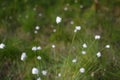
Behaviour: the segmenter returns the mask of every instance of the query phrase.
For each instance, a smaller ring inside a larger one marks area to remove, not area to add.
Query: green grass
[[[51,0],[47,1],[43,0],[38,0],[34,1],[30,0],[23,0],[19,1],[17,0],[13,0],[9,1],[1,0],[0,3],[0,43],[5,43],[5,48],[0,50],[0,80],[36,80],[39,76],[43,80],[120,80],[120,56],[119,52],[120,38],[119,33],[120,35],[120,26],[119,28],[120,14],[119,10],[120,8],[120,4],[119,0],[110,1],[104,0],[99,1],[99,8],[96,8],[94,1],[88,0],[79,0],[76,2],[73,0],[61,0],[57,1]],[[39,75],[32,75],[32,68],[35,67],[39,69]],[[32,51],[32,46],[41,46],[43,50],[36,51]],[[20,60],[22,52],[26,52],[27,56],[24,62]],[[59,16],[62,18],[62,22],[58,24],[55,21],[57,16]],[[76,26],[81,26],[81,30],[74,34],[74,30]],[[100,40],[94,40],[94,36],[98,34],[102,36]],[[40,29],[37,34],[34,33],[36,25],[40,26]],[[41,74],[42,70],[47,70],[47,74],[45,77],[42,73]],[[96,55],[100,51],[102,55],[99,59]],[[83,67],[86,70],[82,73],[78,70]],[[105,45],[110,44],[110,49],[105,49]],[[88,47],[84,49],[82,46],[85,42]],[[42,60],[37,60],[36,56],[41,56]],[[68,7],[68,11],[64,11],[64,7]],[[77,59],[77,62],[75,63],[72,62],[73,59]],[[86,53],[84,56],[82,53],[83,49]],[[53,43],[57,47],[52,48]],[[61,73],[61,77],[57,77],[59,73]],[[69,23],[74,20],[74,24]],[[80,5],[83,5],[83,8],[80,8]],[[53,29],[56,29],[56,32],[53,32]],[[42,14],[42,16],[39,15]]]

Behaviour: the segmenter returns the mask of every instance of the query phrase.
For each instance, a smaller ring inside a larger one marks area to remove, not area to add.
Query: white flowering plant
[[[119,52],[120,42],[119,13],[119,6],[117,0],[106,2],[108,1],[92,0],[94,1],[82,0],[51,0],[46,1],[42,0],[31,1],[29,0],[14,0],[10,1],[6,0],[0,0],[1,7],[0,14],[0,71],[0,80],[120,80],[120,56]]]

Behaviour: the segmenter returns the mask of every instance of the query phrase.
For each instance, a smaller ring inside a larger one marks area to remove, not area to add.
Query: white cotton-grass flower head
[[[37,56],[37,59],[40,60],[42,59],[41,56]]]
[[[41,50],[42,49],[41,46],[36,47],[37,50]]]
[[[91,75],[91,77],[94,77],[94,72],[92,72]]]
[[[21,60],[24,61],[25,60],[27,56],[25,52],[23,52],[21,56]]]
[[[106,45],[105,48],[110,48],[110,45]]]
[[[4,49],[5,48],[5,44],[3,43],[0,44],[0,49]]]
[[[98,58],[101,57],[101,52],[99,52],[96,54]]]
[[[66,6],[70,6],[69,2],[68,4],[67,2]]]
[[[75,59],[72,60],[73,63],[76,63],[77,61],[76,57]]]
[[[32,51],[36,51],[37,49],[36,45],[35,47],[34,45],[32,48]]]
[[[56,32],[56,29],[53,29],[53,32]]]
[[[75,34],[78,30],[81,30],[81,26],[76,26],[74,30]]]
[[[74,21],[70,21],[70,24],[74,24]]]
[[[34,33],[37,34],[38,32],[39,31],[35,30]]]
[[[41,17],[42,15],[42,13],[40,13],[37,15]]]
[[[81,30],[81,26],[76,26],[75,29],[77,30]]]
[[[61,77],[61,73],[58,73],[58,77]]]
[[[83,48],[87,48],[87,44],[85,42],[82,46]]]
[[[79,71],[82,73],[86,72],[85,71],[85,68],[82,67],[82,69],[81,67]]]
[[[62,18],[58,16],[56,18],[56,22],[57,24],[61,22],[62,20]]]
[[[81,10],[83,7],[83,5],[80,5]]]
[[[86,54],[86,51],[82,51],[82,54]]]
[[[99,35],[95,35],[95,40],[97,40],[101,38],[101,36]]]
[[[36,26],[35,29],[38,30],[40,29],[40,26]]]
[[[64,11],[67,11],[69,9],[66,7],[64,7]]]
[[[75,28],[74,30],[75,34],[77,31]]]
[[[53,44],[52,47],[53,48],[57,47]]]
[[[45,70],[43,70],[42,73],[42,75],[46,76],[47,75],[47,71]]]
[[[39,78],[38,76],[37,80],[41,80],[40,76]]]
[[[38,74],[39,72],[38,68],[34,68],[36,67],[32,68],[32,74]]]

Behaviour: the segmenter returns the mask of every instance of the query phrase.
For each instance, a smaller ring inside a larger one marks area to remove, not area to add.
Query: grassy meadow
[[[120,0],[0,0],[0,80],[120,80]]]

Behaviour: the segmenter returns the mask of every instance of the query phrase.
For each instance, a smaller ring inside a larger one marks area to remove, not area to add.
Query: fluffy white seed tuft
[[[110,45],[106,45],[105,48],[110,48]]]
[[[27,56],[25,52],[23,52],[21,56],[21,60],[24,61],[25,60]]]
[[[34,33],[37,34],[39,32],[35,30]]]
[[[38,30],[41,28],[38,26],[36,26],[35,29]]]
[[[37,59],[40,60],[42,59],[41,56],[37,56]]]
[[[43,70],[42,73],[45,77],[47,75],[47,71],[45,70]]]
[[[40,76],[39,78],[38,76],[37,80],[41,80]]]
[[[37,49],[36,45],[35,47],[34,45],[32,48],[32,51],[36,51]]]
[[[85,72],[85,69],[84,68],[80,68],[80,72],[83,73]]]
[[[0,49],[4,49],[5,48],[5,44],[3,43],[0,44]]]
[[[98,58],[101,57],[101,52],[99,52],[96,54]]]
[[[87,44],[85,43],[81,46],[83,46],[83,48],[87,48]]]
[[[40,50],[42,49],[41,46],[39,46],[35,49]]]
[[[58,77],[61,77],[61,73],[58,73]]]
[[[32,68],[32,74],[38,74],[39,72],[38,68],[34,68],[36,67]]]
[[[53,32],[56,32],[56,29],[53,29]]]
[[[82,51],[82,54],[86,54],[86,51]]]
[[[61,22],[62,20],[62,18],[58,16],[56,18],[56,22],[57,24]]]
[[[81,30],[81,26],[76,26],[75,29],[77,30]]]
[[[73,59],[72,62],[75,63],[77,62],[77,59]]]
[[[52,47],[53,48],[57,47],[53,44]]]
[[[95,40],[97,40],[101,38],[101,36],[99,35],[95,35]]]

